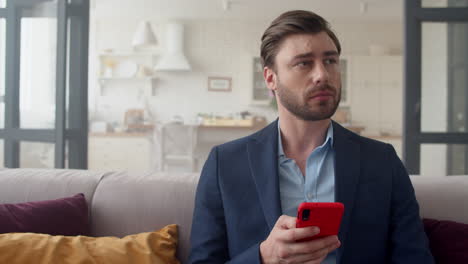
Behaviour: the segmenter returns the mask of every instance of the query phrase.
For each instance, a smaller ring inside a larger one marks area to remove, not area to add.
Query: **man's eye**
[[[325,59],[324,63],[328,65],[331,64],[336,64],[337,62],[337,60],[332,58],[328,59]]]
[[[294,66],[299,67],[306,67],[312,64],[311,63],[310,61],[302,61],[300,62],[299,62]]]

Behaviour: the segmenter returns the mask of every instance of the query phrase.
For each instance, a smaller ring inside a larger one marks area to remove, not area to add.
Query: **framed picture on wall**
[[[209,91],[224,92],[230,92],[232,88],[231,87],[232,78],[228,77],[208,77],[208,89]]]

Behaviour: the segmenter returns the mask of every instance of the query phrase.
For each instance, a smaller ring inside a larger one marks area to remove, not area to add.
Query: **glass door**
[[[86,168],[87,134],[87,119],[87,98],[87,75],[82,73],[87,71],[89,0],[8,0],[2,14],[6,14],[5,45],[6,49],[5,72],[5,120],[3,132],[0,136],[4,141],[5,167],[47,167],[64,168],[67,160],[70,168]],[[74,148],[72,154],[66,155],[66,145]],[[72,96],[79,99],[70,100]],[[2,29],[0,21],[0,35]],[[0,56],[2,46],[0,42]]]
[[[449,0],[441,1],[419,0],[417,1],[405,1],[406,30],[405,79],[405,134],[404,157],[407,168],[411,174],[432,175],[460,175],[468,174],[468,106],[467,102],[468,86],[468,0]]]

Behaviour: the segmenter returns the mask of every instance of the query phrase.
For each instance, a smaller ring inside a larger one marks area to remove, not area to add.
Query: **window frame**
[[[89,0],[57,0],[57,45],[56,68],[55,117],[55,129],[20,129],[20,100],[19,89],[20,78],[19,74],[20,70],[21,18],[21,9],[37,4],[38,0],[7,0],[7,8],[0,8],[0,17],[6,18],[5,100],[5,124],[4,129],[0,129],[0,136],[4,141],[4,167],[15,168],[20,167],[20,143],[23,141],[53,143],[55,148],[54,161],[54,168],[64,168],[67,160],[69,168],[87,169],[88,113],[88,87],[87,83],[88,61],[89,17]],[[66,147],[68,143],[68,154],[66,154]]]
[[[468,7],[428,8],[423,8],[421,0],[412,0],[410,1],[405,1],[405,69],[404,127],[403,148],[403,158],[407,169],[410,174],[420,174],[421,145],[430,143],[434,144],[468,144],[468,133],[460,133],[448,132],[444,133],[434,132],[421,132],[421,118],[422,66],[422,23],[427,22],[468,22]]]

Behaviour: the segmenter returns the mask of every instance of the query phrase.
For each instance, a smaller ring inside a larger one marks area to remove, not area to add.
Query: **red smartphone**
[[[344,213],[344,205],[341,203],[320,203],[304,202],[299,205],[296,223],[296,228],[312,226],[316,226],[320,228],[320,233],[308,239],[304,239],[299,241],[306,241],[323,237],[333,235],[338,235],[339,230],[343,213]]]

